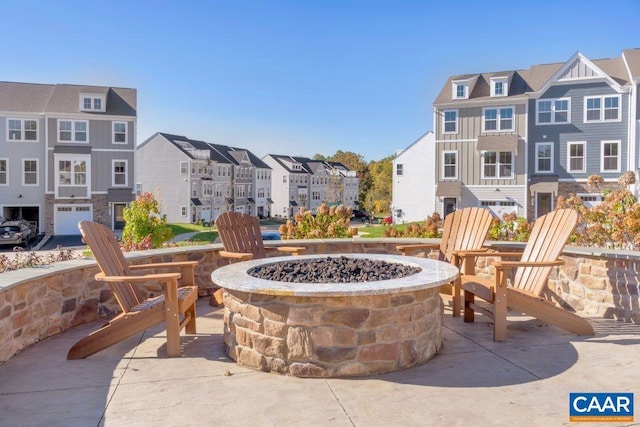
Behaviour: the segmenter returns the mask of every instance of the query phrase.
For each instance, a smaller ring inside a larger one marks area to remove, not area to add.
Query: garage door
[[[54,212],[54,235],[80,235],[77,225],[78,222],[84,220],[92,220],[92,216],[91,205],[55,205]]]

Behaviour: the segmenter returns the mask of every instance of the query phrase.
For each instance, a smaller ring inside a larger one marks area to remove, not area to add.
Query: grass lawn
[[[192,232],[201,231],[210,231],[214,228],[204,227],[199,224],[181,223],[174,224],[167,224],[171,229],[174,237],[181,234]]]
[[[364,238],[378,238],[383,237],[384,230],[389,228],[390,226],[386,225],[371,225],[373,226],[363,227],[359,228],[360,235]],[[393,225],[391,227],[395,228],[399,230],[404,231],[406,227],[412,223]]]

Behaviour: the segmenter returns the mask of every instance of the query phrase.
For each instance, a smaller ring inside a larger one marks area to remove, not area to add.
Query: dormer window
[[[458,82],[453,81],[453,98],[456,99],[468,99],[469,95],[469,85],[468,81]]]
[[[508,78],[491,78],[491,96],[494,97],[507,96],[508,92]]]
[[[80,94],[80,111],[105,112],[106,110],[106,102],[105,95],[89,94]]]

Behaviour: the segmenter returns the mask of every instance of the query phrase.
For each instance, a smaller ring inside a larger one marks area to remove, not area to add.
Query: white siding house
[[[436,208],[435,185],[435,137],[433,132],[429,131],[408,147],[395,156],[393,163],[392,208],[393,223],[399,223],[421,221],[432,215]]]

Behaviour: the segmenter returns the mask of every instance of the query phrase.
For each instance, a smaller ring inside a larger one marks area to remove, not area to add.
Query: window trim
[[[40,136],[39,127],[39,119],[35,118],[25,118],[7,117],[5,121],[6,129],[6,141],[9,142],[39,142]],[[21,139],[11,139],[10,136],[9,121],[19,121],[20,125]],[[36,135],[35,139],[26,139],[25,136],[26,136],[25,121],[34,121],[36,124]]]
[[[586,173],[587,155],[586,145],[586,141],[567,141],[567,171],[571,173]],[[571,169],[571,145],[583,145],[583,157],[582,155],[583,163],[583,167],[581,170],[577,170]]]
[[[112,186],[115,187],[127,187],[128,185],[128,174],[129,170],[128,165],[128,160],[126,159],[112,159],[111,175],[112,179]],[[116,183],[116,172],[115,170],[116,162],[124,162],[124,177],[125,182],[124,184],[120,184]]]
[[[458,120],[459,114],[458,109],[448,109],[442,111],[442,133],[445,134],[458,134]],[[453,131],[447,131],[446,129],[446,125],[447,123],[451,123],[451,121],[447,122],[446,118],[446,114],[451,112],[455,113],[455,118],[454,122],[455,130]]]
[[[57,143],[71,143],[88,144],[90,143],[89,124],[88,120],[64,119],[57,119]],[[60,122],[72,122],[71,139],[67,141],[60,138]],[[82,122],[86,124],[86,141],[80,141],[76,140],[76,123],[80,123],[78,122]]]
[[[622,98],[620,94],[611,94],[609,95],[589,96],[585,96],[583,102],[583,122],[585,123],[622,122]],[[605,98],[618,98],[618,119],[605,119]],[[600,99],[600,108],[599,106],[600,119],[596,120],[587,120],[587,102],[591,99]]]
[[[506,77],[497,77],[493,78],[490,78],[490,96],[493,97],[506,97],[508,94],[508,78]],[[495,92],[497,82],[502,84],[502,94],[496,94],[496,90]]]
[[[39,186],[40,164],[38,163],[40,163],[38,158],[22,158],[22,178],[21,176],[22,182],[22,186]],[[30,184],[26,183],[25,176],[26,172],[25,167],[25,162],[27,162],[28,161],[34,161],[36,165],[36,172],[35,170],[36,181],[34,184]]]
[[[569,124],[571,123],[571,97],[563,97],[561,98],[545,98],[536,100],[535,108],[535,124],[542,126],[550,125]],[[543,102],[551,102],[551,122],[539,122],[539,116],[540,113],[539,108],[539,104]],[[567,121],[563,122],[556,122],[556,110],[555,105],[557,101],[567,101]]]
[[[535,161],[534,168],[536,174],[553,174],[555,169],[554,154],[554,142],[536,142],[534,148],[535,146],[535,153],[534,157]],[[550,156],[550,170],[539,170],[539,158],[538,154],[539,152],[538,147],[541,145],[551,145]]]
[[[9,158],[0,158],[0,161],[4,161],[6,165],[6,169],[4,173],[6,174],[6,183],[4,183],[4,184],[0,182],[0,186],[9,186],[10,184],[10,167]]]
[[[514,106],[499,106],[495,107],[484,107],[482,110],[482,133],[489,133],[510,132],[514,132],[516,119],[515,108]],[[502,129],[500,126],[501,118],[500,111],[505,109],[509,109],[512,111],[512,115],[511,119],[512,123],[512,127],[509,129]],[[486,122],[485,113],[488,110],[496,110],[496,130],[486,130],[485,126]]]
[[[404,170],[403,163],[396,163],[396,176],[404,176]],[[313,176],[312,179],[315,179]]]
[[[106,95],[101,94],[97,94],[79,93],[79,111],[84,112],[106,112]],[[91,104],[90,108],[85,108],[84,103],[85,99],[91,99],[90,105]],[[100,108],[95,108],[95,100],[100,99]]]
[[[461,81],[452,81],[452,99],[455,100],[469,99],[469,81],[467,80],[463,80]],[[460,86],[464,87],[463,92],[464,92],[463,96],[458,96],[457,93],[457,89]]]
[[[513,179],[515,178],[514,165],[515,157],[515,153],[512,151],[492,151],[486,150],[481,155],[481,179],[488,180]],[[495,165],[496,169],[496,176],[485,176],[485,153],[492,152],[496,153],[496,161]],[[511,172],[510,176],[499,176],[499,170],[501,165],[507,165],[500,162],[500,153],[511,153],[511,159],[510,168]]]
[[[622,148],[621,144],[621,140],[601,140],[600,164],[600,173],[619,173],[621,170],[621,158],[622,154],[621,149]],[[604,148],[606,144],[613,144],[613,143],[617,144],[618,149],[617,160],[617,169],[604,169]]]
[[[458,180],[459,171],[458,150],[443,150],[442,155],[442,163],[441,180]],[[445,162],[446,154],[455,154],[455,162],[454,166],[455,166],[454,170],[455,170],[454,176],[446,176],[447,165]]]
[[[124,145],[128,144],[128,122],[124,121],[113,121],[112,124],[112,144],[123,145]],[[116,135],[116,124],[124,124],[124,142],[117,142],[115,137]]]

